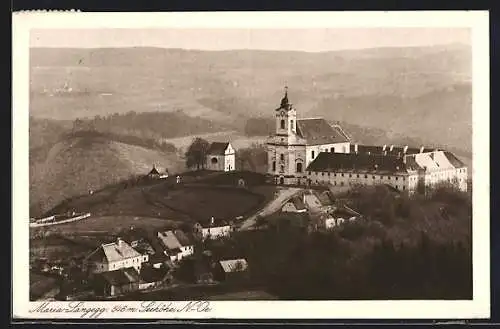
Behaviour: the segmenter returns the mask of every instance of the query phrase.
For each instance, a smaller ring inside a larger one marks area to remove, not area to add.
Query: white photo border
[[[13,317],[28,319],[75,319],[86,315],[76,312],[29,312],[40,306],[40,302],[29,302],[29,209],[28,205],[29,189],[28,136],[29,114],[29,61],[30,29],[105,28],[124,28],[128,29],[157,28],[317,28],[424,27],[470,28],[472,32],[473,72],[473,239],[473,299],[468,301],[413,300],[395,301],[230,301],[210,302],[210,312],[112,312],[113,305],[126,305],[140,309],[142,302],[85,302],[85,307],[104,307],[105,311],[98,316],[102,319],[215,319],[431,319],[482,319],[490,317],[490,239],[489,130],[489,17],[487,11],[435,11],[395,12],[257,12],[137,13],[23,12],[13,14],[13,109],[13,159],[12,174],[13,180],[12,257]],[[68,302],[51,302],[50,307],[70,307]],[[186,302],[174,302],[176,306]]]

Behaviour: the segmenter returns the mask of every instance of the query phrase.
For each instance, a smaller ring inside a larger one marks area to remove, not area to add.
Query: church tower
[[[305,169],[305,141],[297,135],[297,111],[289,101],[288,96],[288,88],[285,86],[285,93],[282,99],[279,107],[275,109],[275,133],[268,141],[268,174],[273,175],[277,184],[293,184],[297,183],[297,175],[302,176]]]
[[[278,135],[287,137],[296,133],[297,119],[296,121],[297,114],[295,109],[289,101],[288,98],[288,87],[285,87],[285,94],[281,101],[280,107],[276,109],[276,134]]]

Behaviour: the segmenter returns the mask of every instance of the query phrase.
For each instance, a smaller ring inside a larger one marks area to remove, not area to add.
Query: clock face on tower
[[[285,115],[285,112],[283,111],[282,110],[280,114],[283,116]]]

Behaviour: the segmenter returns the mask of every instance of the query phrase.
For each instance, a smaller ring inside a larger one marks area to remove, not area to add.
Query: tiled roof
[[[102,277],[111,285],[123,285],[133,283],[141,281],[139,275],[134,268],[126,268],[124,269],[120,269],[118,270],[105,272],[101,273]]]
[[[166,248],[170,250],[180,249],[182,246],[173,231],[168,231],[164,232],[158,232],[158,236]]]
[[[229,145],[229,143],[228,142],[222,143],[224,142],[212,142],[210,145],[210,146],[207,153],[210,155],[224,155],[225,153],[225,151]]]
[[[345,142],[349,142],[349,140],[339,128],[331,126],[327,121],[321,118],[315,119],[303,119],[297,120],[297,131],[298,135],[306,140],[308,145],[317,145],[339,143]]]
[[[313,191],[314,195],[315,195],[322,206],[328,206],[333,204],[333,202],[331,199],[328,191],[321,192]]]
[[[307,171],[322,172],[338,172],[363,171],[377,173],[406,173],[406,168],[402,158],[391,156],[343,153],[338,153],[322,152],[307,166]]]
[[[456,168],[461,168],[465,167],[465,164],[460,160],[452,153],[448,151],[444,151],[443,153],[451,164]]]
[[[150,171],[148,175],[160,175],[160,174],[156,168],[157,167],[153,167],[151,171]]]
[[[297,210],[301,210],[306,209],[306,207],[302,199],[303,198],[297,197],[293,197],[290,201],[292,202]]]
[[[246,260],[242,258],[243,259],[223,260],[219,262],[222,268],[226,273],[231,272],[238,272],[247,270],[248,266],[248,264]]]
[[[192,244],[187,236],[183,231],[179,230],[175,230],[174,233],[179,243],[183,246],[188,246],[192,245]]]
[[[101,245],[98,249],[91,253],[87,258],[87,260],[110,263],[119,261],[135,257],[139,257],[140,253],[138,252],[123,240],[119,240],[118,242],[115,242]]]

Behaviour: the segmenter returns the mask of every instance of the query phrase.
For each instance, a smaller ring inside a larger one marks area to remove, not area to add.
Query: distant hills
[[[170,169],[182,167],[178,154],[181,150],[165,152],[150,144],[149,139],[177,141],[184,147],[191,136],[221,133],[254,136],[249,141],[258,141],[261,129],[249,130],[248,122],[262,123],[263,137],[269,128],[286,83],[289,87],[289,98],[296,107],[300,117],[323,117],[332,122],[340,122],[355,139],[363,143],[392,144],[421,144],[447,147],[469,163],[472,150],[472,134],[471,47],[459,44],[443,46],[352,50],[319,53],[242,50],[228,51],[206,51],[152,48],[63,49],[51,48],[31,48],[30,53],[30,162],[32,207],[41,208],[73,193],[87,193],[89,189],[137,173],[147,171],[155,160]],[[98,131],[143,139],[143,143],[132,143],[121,138],[81,137],[61,138],[74,129],[75,119],[95,125]]]
[[[180,110],[191,116],[240,127],[241,118],[273,116],[273,111],[282,96],[284,84],[288,84],[291,100],[296,106],[301,116],[321,116],[331,119],[398,132],[404,132],[414,137],[424,136],[427,142],[452,143],[454,147],[470,148],[471,114],[471,50],[469,46],[454,44],[445,46],[351,50],[319,53],[242,50],[228,51],[206,51],[152,48],[57,49],[49,48],[34,48],[30,50],[31,76],[31,115],[56,119],[70,119],[131,111],[142,112],[161,111],[168,112]],[[71,92],[56,94],[51,92],[64,86],[71,88]],[[445,122],[452,126],[436,128],[438,122]]]

